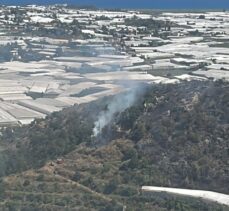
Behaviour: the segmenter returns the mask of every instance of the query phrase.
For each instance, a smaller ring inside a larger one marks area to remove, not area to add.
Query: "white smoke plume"
[[[93,130],[93,134],[95,137],[100,134],[100,133],[105,126],[110,123],[114,116],[117,112],[122,112],[134,104],[140,95],[143,94],[144,86],[138,84],[133,87],[126,92],[120,95],[115,96],[109,104],[106,110],[101,112],[99,115],[98,119],[95,123],[95,126]]]

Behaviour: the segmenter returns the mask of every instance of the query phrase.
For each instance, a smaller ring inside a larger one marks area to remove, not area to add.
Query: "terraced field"
[[[28,171],[22,174],[11,176],[3,180],[4,195],[1,196],[0,210],[68,210],[96,210],[104,208],[109,205],[112,206],[112,199],[96,192],[90,189],[83,185],[69,179],[56,172],[60,167],[57,167],[47,165],[43,168],[36,171]],[[121,207],[121,204],[117,203],[116,206]],[[64,172],[65,168],[61,167]],[[67,168],[65,172],[68,172]]]
[[[128,147],[130,148],[134,147],[133,143],[129,140],[120,140],[113,141],[110,145],[95,149],[82,146],[78,149],[57,160],[48,162],[45,166],[37,170],[31,170],[4,178],[1,184],[2,192],[0,206],[0,210],[26,210],[30,211],[35,210],[75,211],[92,210],[122,210],[126,207],[129,210],[140,210],[142,206],[146,210],[153,210],[158,211],[169,210],[168,207],[178,207],[178,210],[182,210],[186,206],[194,210],[198,207],[204,208],[209,207],[213,210],[226,211],[227,207],[196,199],[187,198],[180,196],[168,196],[160,193],[148,194],[141,193],[141,182],[136,186],[136,175],[141,172],[137,169],[132,169],[131,175],[125,175],[125,170],[122,169],[126,161],[123,162]],[[184,207],[179,208],[180,201],[187,203]],[[139,182],[141,177],[139,174]]]

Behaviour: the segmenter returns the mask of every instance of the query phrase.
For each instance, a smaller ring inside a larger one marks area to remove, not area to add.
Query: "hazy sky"
[[[14,5],[25,4],[48,4],[63,3],[83,5],[94,5],[98,7],[121,8],[153,8],[172,9],[189,8],[198,9],[196,8],[205,9],[216,9],[229,8],[229,0],[0,0],[0,4]]]

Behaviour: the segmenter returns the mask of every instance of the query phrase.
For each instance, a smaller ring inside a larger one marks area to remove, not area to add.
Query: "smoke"
[[[133,85],[133,83],[130,89],[129,87],[127,91],[114,97],[110,103],[108,105],[107,109],[104,111],[100,112],[98,119],[95,123],[95,126],[93,130],[93,134],[95,137],[99,135],[104,127],[111,122],[114,117],[115,114],[119,112],[122,112],[131,106],[136,102],[139,97],[143,95],[146,86],[142,84],[137,84]]]

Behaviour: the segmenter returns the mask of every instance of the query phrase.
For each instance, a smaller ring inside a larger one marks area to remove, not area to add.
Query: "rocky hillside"
[[[203,82],[193,81],[172,85],[159,85],[150,87],[143,96],[139,98],[135,104],[121,113],[117,113],[112,122],[104,128],[101,134],[97,137],[92,136],[93,123],[101,110],[105,109],[110,102],[109,98],[85,106],[72,108],[53,115],[45,120],[41,120],[25,128],[4,131],[2,137],[5,151],[2,152],[2,168],[6,177],[2,177],[0,188],[0,210],[121,210],[125,207],[130,210],[229,210],[227,207],[200,200],[183,197],[170,196],[164,193],[146,195],[140,191],[142,185],[149,185],[210,190],[229,194],[229,190],[227,186],[229,182],[228,156],[229,124],[229,85],[223,81],[213,82]]]

